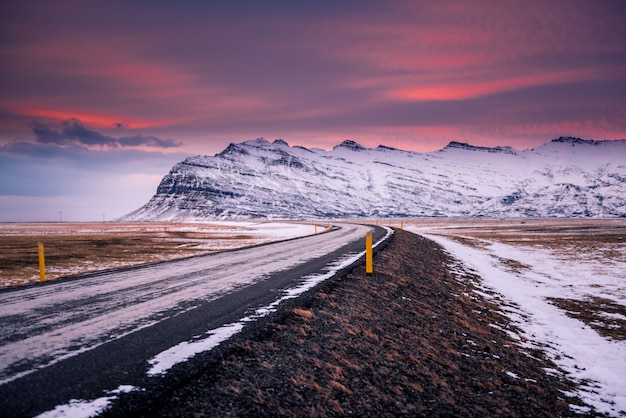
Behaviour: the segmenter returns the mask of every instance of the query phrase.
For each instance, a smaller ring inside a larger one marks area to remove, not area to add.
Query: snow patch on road
[[[127,393],[138,389],[129,385],[121,385],[116,389],[108,392],[108,396],[101,397],[90,401],[72,399],[68,404],[58,406],[51,410],[38,415],[36,418],[88,418],[96,416],[103,412],[117,396],[115,396],[121,393]]]
[[[204,351],[208,351],[222,343],[241,331],[245,323],[241,322],[227,324],[207,332],[207,337],[199,340],[191,341],[184,341],[160,353],[149,361],[152,367],[147,372],[148,376],[162,375],[175,365],[185,361]]]

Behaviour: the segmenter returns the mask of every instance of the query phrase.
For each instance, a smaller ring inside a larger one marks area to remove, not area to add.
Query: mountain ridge
[[[316,218],[417,217],[491,217],[495,218],[554,217],[626,217],[626,140],[597,141],[571,137],[559,137],[536,148],[519,151],[507,146],[486,147],[453,141],[441,150],[425,153],[406,151],[380,145],[376,148],[367,148],[351,140],[345,140],[329,151],[290,145],[281,139],[270,142],[262,138],[232,144],[213,156],[191,156],[173,166],[158,186],[156,194],[145,205],[121,218],[128,221],[275,218],[291,219]]]

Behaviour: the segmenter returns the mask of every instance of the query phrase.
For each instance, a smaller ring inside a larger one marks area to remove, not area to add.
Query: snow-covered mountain
[[[626,140],[598,141],[561,137],[535,149],[517,151],[509,147],[488,148],[453,142],[440,151],[425,153],[409,152],[382,146],[373,149],[365,148],[353,141],[345,141],[330,151],[289,145],[281,140],[270,142],[259,139],[231,145],[215,156],[193,156],[175,165],[161,182],[154,197],[144,206],[122,218],[126,220],[189,220],[227,218],[252,218],[434,217],[626,217]]]

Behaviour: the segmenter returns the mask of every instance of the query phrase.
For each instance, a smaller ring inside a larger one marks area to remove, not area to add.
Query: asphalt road
[[[288,290],[301,287],[306,278],[330,271],[342,260],[364,251],[366,233],[373,228],[359,225],[343,224],[332,231],[323,234],[239,250],[112,272],[93,274],[76,279],[51,282],[25,288],[0,291],[0,416],[14,417],[33,416],[69,403],[71,399],[91,400],[100,398],[125,384],[139,388],[160,377],[148,375],[155,357],[171,348],[196,340],[210,331],[240,321],[284,298]],[[380,240],[387,232],[382,228],[374,227],[374,242]]]

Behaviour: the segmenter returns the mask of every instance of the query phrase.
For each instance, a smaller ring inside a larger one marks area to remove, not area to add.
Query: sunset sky
[[[626,0],[477,1],[240,1],[162,0],[54,1],[6,0],[0,3],[0,221],[112,220],[146,203],[172,165],[189,155],[218,153],[230,143],[261,137],[271,140],[281,137],[290,144],[328,149],[347,138],[372,148],[380,144],[420,152],[435,151],[453,140],[488,146],[506,145],[525,150],[565,134],[590,139],[626,139]]]

